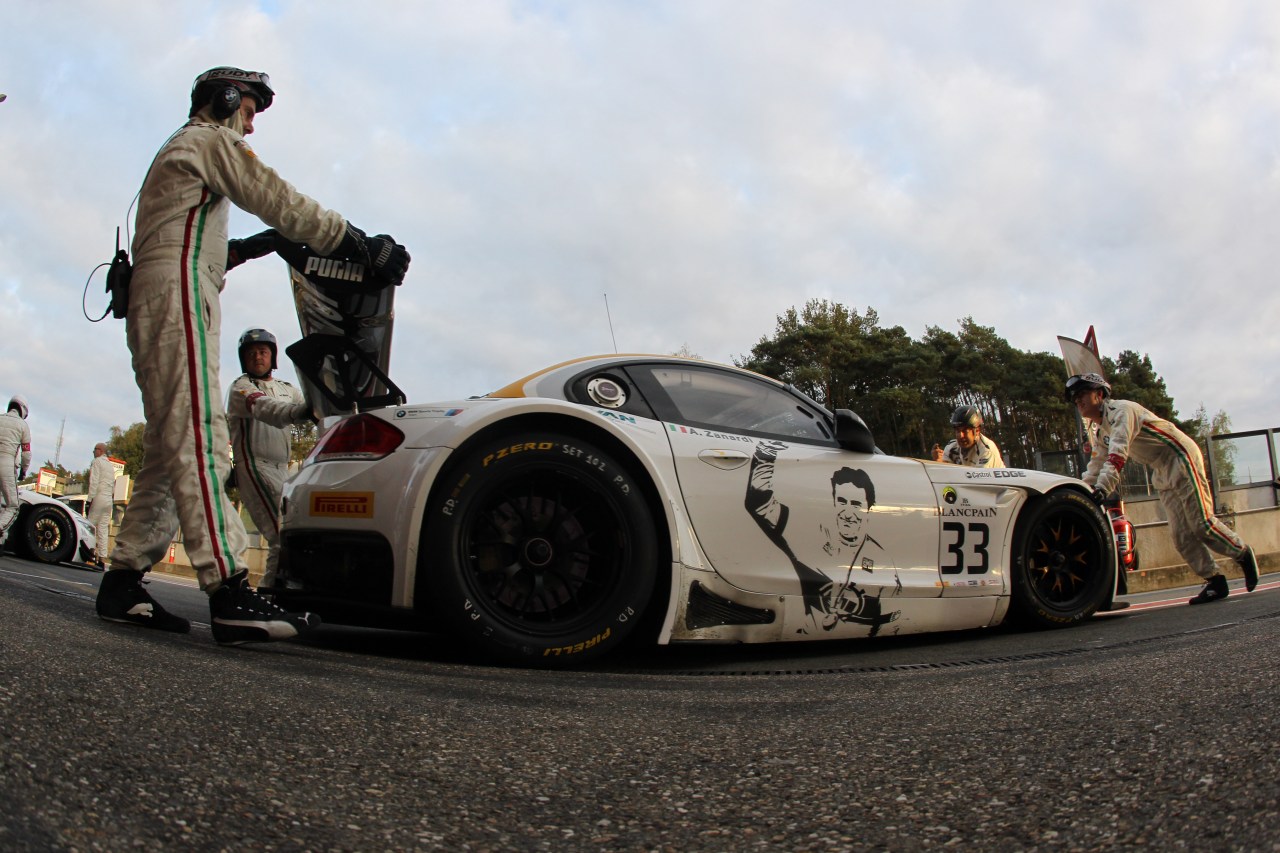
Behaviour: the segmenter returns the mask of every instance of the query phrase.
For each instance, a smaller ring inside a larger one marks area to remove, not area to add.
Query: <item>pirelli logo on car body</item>
[[[375,504],[373,492],[321,492],[312,494],[310,500],[309,515],[315,517],[354,518],[372,518]]]

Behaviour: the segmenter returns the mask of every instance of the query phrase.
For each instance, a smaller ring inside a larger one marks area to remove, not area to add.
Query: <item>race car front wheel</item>
[[[47,505],[37,505],[32,507],[23,515],[21,533],[21,546],[26,555],[41,562],[52,564],[63,562],[72,558],[76,547],[76,537],[73,522],[65,513],[56,507]]]
[[[1116,552],[1110,524],[1087,496],[1077,490],[1062,490],[1037,498],[1020,515],[1015,533],[1010,620],[1027,628],[1054,628],[1075,624],[1089,617],[1112,597],[1116,581]]]
[[[464,452],[461,462],[449,469],[427,514],[415,591],[419,601],[429,601],[446,625],[472,650],[487,659],[536,666],[572,666],[600,656],[617,647],[637,627],[655,585],[657,550],[652,515],[633,475],[609,453],[588,442],[566,434],[539,432],[494,438]]]

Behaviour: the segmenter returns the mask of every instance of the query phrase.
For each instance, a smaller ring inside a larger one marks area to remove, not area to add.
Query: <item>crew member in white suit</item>
[[[1071,376],[1066,383],[1066,398],[1075,405],[1082,418],[1097,428],[1090,428],[1091,458],[1083,478],[1099,504],[1119,486],[1124,465],[1131,459],[1151,468],[1153,484],[1166,511],[1176,549],[1206,585],[1189,603],[1200,604],[1226,599],[1230,591],[1225,576],[1219,572],[1211,550],[1234,559],[1241,566],[1247,592],[1254,590],[1259,578],[1254,550],[1245,544],[1238,534],[1216,517],[1202,455],[1196,443],[1173,424],[1134,402],[1111,398],[1111,387],[1100,374],[1088,373]]]
[[[120,527],[110,568],[100,584],[96,610],[102,619],[177,632],[189,631],[189,621],[164,610],[142,586],[143,575],[164,556],[178,527],[200,585],[209,595],[213,639],[222,644],[288,639],[319,624],[313,614],[286,613],[249,587],[244,553],[248,542],[243,524],[224,491],[229,472],[228,433],[219,381],[220,296],[229,259],[227,226],[231,203],[257,216],[286,239],[305,244],[318,254],[357,257],[373,271],[404,271],[409,254],[389,237],[368,237],[338,214],[299,192],[258,158],[244,137],[253,132],[256,115],[270,107],[275,95],[266,74],[221,66],[198,76],[192,88],[189,121],[168,139],[155,158],[140,190],[133,249],[133,273],[127,301],[126,335],[143,404],[145,459]]]
[[[109,549],[109,533],[114,501],[114,484],[116,473],[114,466],[107,454],[107,447],[105,443],[99,442],[93,449],[94,458],[89,471],[87,497],[89,502],[87,516],[95,530],[96,543],[94,561],[97,566],[106,568]]]
[[[268,589],[274,586],[279,553],[280,502],[291,453],[291,425],[309,421],[309,409],[300,390],[288,382],[272,377],[277,366],[277,339],[266,329],[249,329],[240,337],[238,349],[239,359],[244,372],[231,386],[227,408],[237,485],[241,500],[269,546],[261,588]]]

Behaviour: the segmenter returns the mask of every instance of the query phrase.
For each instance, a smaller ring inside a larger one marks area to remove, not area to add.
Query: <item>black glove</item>
[[[299,425],[306,423],[316,424],[317,420],[309,404],[303,402],[296,405],[291,415],[292,422]]]
[[[385,234],[369,237],[360,229],[348,223],[346,233],[335,254],[362,262],[378,275],[396,284],[402,281],[406,273],[410,261],[410,257],[405,247],[399,244],[391,237]]]
[[[230,270],[249,260],[262,257],[275,251],[275,241],[278,234],[274,229],[269,229],[246,238],[228,240],[228,253],[226,265],[226,271]]]
[[[1107,498],[1107,494],[1101,490],[1093,487],[1090,494],[1091,499],[1099,506],[1103,506]]]

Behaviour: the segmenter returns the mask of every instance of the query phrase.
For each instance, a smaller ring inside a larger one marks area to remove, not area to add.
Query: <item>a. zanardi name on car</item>
[[[465,408],[410,408],[406,409],[396,409],[394,416],[397,419],[438,418],[454,417],[463,412]]]
[[[715,439],[749,443],[754,443],[754,439],[747,436],[727,434],[716,431],[695,428],[677,424],[667,423],[666,425],[669,431],[684,434]]]
[[[1026,472],[1016,469],[984,469],[980,470],[967,471],[964,476],[968,479],[1000,479],[1027,478]]]
[[[374,492],[315,492],[310,495],[309,515],[317,517],[350,518],[373,518],[375,499]]]

